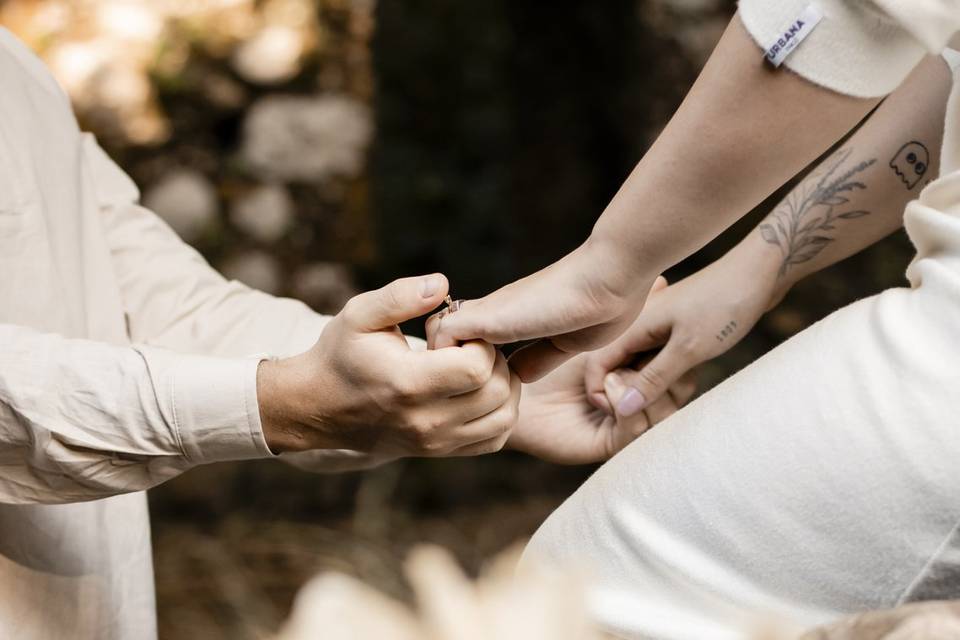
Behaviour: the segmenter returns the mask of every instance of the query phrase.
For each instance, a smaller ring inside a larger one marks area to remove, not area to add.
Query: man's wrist
[[[262,360],[257,371],[257,397],[263,434],[266,443],[274,453],[301,451],[310,449],[309,429],[305,425],[295,398],[297,386],[295,382],[297,376],[291,374],[291,360]]]

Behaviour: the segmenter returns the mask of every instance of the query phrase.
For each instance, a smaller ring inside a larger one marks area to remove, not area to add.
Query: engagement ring
[[[459,310],[463,300],[458,299],[454,300],[450,295],[447,295],[444,301],[447,306],[439,312],[438,318],[442,318],[451,313],[453,313]]]

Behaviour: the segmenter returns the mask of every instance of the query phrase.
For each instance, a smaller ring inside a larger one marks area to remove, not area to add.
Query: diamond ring
[[[454,299],[449,295],[447,295],[444,301],[446,303],[446,307],[440,311],[438,317],[442,318],[451,313],[453,313],[459,310],[463,300],[458,299]]]

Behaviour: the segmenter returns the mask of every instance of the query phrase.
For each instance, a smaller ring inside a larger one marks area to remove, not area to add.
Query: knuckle
[[[421,386],[420,382],[411,376],[405,375],[392,377],[390,384],[390,388],[394,398],[402,402],[409,402],[415,400],[421,392]]]
[[[467,381],[472,385],[476,387],[483,386],[488,380],[491,374],[491,372],[485,367],[483,363],[475,362],[466,367],[464,373]]]
[[[443,442],[433,439],[431,439],[421,444],[420,449],[421,453],[426,456],[440,456],[449,453],[448,447],[444,446]]]
[[[489,430],[489,437],[494,438],[499,438],[508,436],[512,431],[516,423],[519,416],[519,412],[517,408],[511,405],[503,408],[496,413]]]
[[[509,378],[502,376],[498,376],[487,383],[492,397],[497,403],[501,405],[508,402],[512,395],[512,390]]]
[[[506,438],[502,437],[501,438],[497,438],[490,443],[486,449],[485,453],[490,454],[500,452],[506,444]]]
[[[637,372],[637,378],[640,383],[650,389],[663,389],[666,385],[666,378],[663,372],[658,367],[649,367],[649,366]]]
[[[506,408],[504,412],[504,421],[501,433],[509,433],[516,424],[520,416],[519,406],[518,403],[510,403]]]
[[[438,430],[436,422],[430,419],[418,419],[409,423],[408,427],[410,434],[410,438],[417,449],[428,452],[436,450],[440,445],[438,438],[436,436]]]
[[[357,316],[359,307],[361,303],[359,295],[348,299],[341,309],[341,315],[346,319],[351,319]]]
[[[391,283],[382,289],[381,303],[388,309],[393,309],[401,305],[400,283],[395,281]]]
[[[626,426],[626,430],[630,437],[629,442],[631,442],[642,435],[650,428],[650,421],[642,414],[642,419],[638,419],[628,422]],[[622,445],[625,446],[628,442]]]
[[[492,438],[476,446],[475,453],[478,455],[487,455],[496,453],[502,450],[506,443],[506,437],[495,437],[497,438]]]
[[[693,358],[699,352],[697,337],[686,335],[677,337],[675,341],[674,348],[677,355],[684,358]]]
[[[671,336],[671,328],[657,325],[649,325],[644,327],[641,333],[647,344],[664,344]]]

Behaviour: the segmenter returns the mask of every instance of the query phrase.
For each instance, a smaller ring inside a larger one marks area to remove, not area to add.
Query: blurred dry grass
[[[557,500],[544,497],[523,497],[515,501],[499,501],[484,505],[473,504],[440,514],[415,516],[407,509],[361,507],[355,512],[311,521],[263,520],[244,514],[229,516],[207,527],[188,522],[167,521],[155,523],[154,540],[160,638],[184,638],[238,640],[265,638],[276,631],[288,614],[297,590],[320,571],[334,571],[354,576],[403,601],[410,601],[410,589],[403,577],[403,561],[414,546],[428,541],[454,551],[461,563],[475,573],[491,557],[527,535],[556,507]]]

